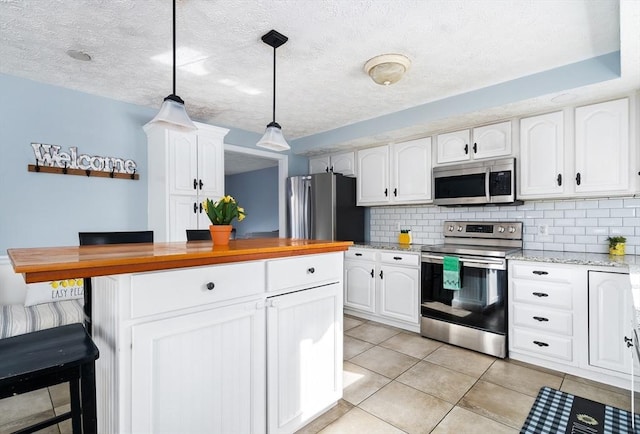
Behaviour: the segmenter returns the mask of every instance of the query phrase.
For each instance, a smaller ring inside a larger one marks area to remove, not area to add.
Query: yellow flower
[[[239,207],[235,199],[230,195],[225,195],[215,202],[210,199],[206,199],[203,203],[203,207],[213,226],[214,225],[229,225],[236,218],[241,222],[246,216],[244,208]]]

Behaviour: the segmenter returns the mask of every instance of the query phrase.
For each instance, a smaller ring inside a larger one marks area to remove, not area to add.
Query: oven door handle
[[[457,256],[462,264],[466,266],[477,268],[498,269],[506,269],[506,261],[502,259],[482,258],[484,259],[477,258],[473,258],[461,256]],[[443,263],[443,256],[436,255],[432,255],[423,253],[421,256],[422,262],[439,263]]]

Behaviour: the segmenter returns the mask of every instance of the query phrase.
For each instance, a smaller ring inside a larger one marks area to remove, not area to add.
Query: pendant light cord
[[[276,121],[275,117],[276,109],[276,47],[274,47],[273,50],[274,51],[273,58],[273,123],[277,122]]]
[[[176,95],[176,0],[173,0],[173,22],[172,20],[173,28],[173,95]]]

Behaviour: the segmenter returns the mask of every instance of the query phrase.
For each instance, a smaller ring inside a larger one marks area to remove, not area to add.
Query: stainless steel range
[[[522,249],[522,222],[473,222],[445,221],[444,226],[444,244],[422,247],[421,318],[421,335],[427,337],[502,358],[507,356],[507,266],[506,255]]]

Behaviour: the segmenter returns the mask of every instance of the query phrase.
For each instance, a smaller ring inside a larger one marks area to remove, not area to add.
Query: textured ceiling
[[[638,0],[323,0],[177,0],[178,75],[176,93],[185,100],[188,112],[194,120],[261,133],[271,117],[273,49],[260,42],[260,37],[272,28],[288,36],[290,41],[277,50],[277,120],[290,141],[547,70],[621,49],[623,58],[623,79],[572,91],[580,97],[593,97],[603,92],[622,91],[640,87],[640,68],[637,54],[640,24]],[[159,109],[162,99],[171,92],[171,0],[0,0],[0,72]],[[383,53],[401,53],[411,58],[412,66],[402,81],[388,87],[378,86],[362,70],[367,59]],[[422,125],[334,144],[334,148],[357,147],[405,137],[414,137],[448,125],[446,120],[436,124]],[[487,110],[467,116],[469,121],[501,117],[550,105],[547,97]],[[65,53],[73,49],[91,54],[91,62],[77,61]],[[620,10],[624,8],[633,14],[622,19]]]

